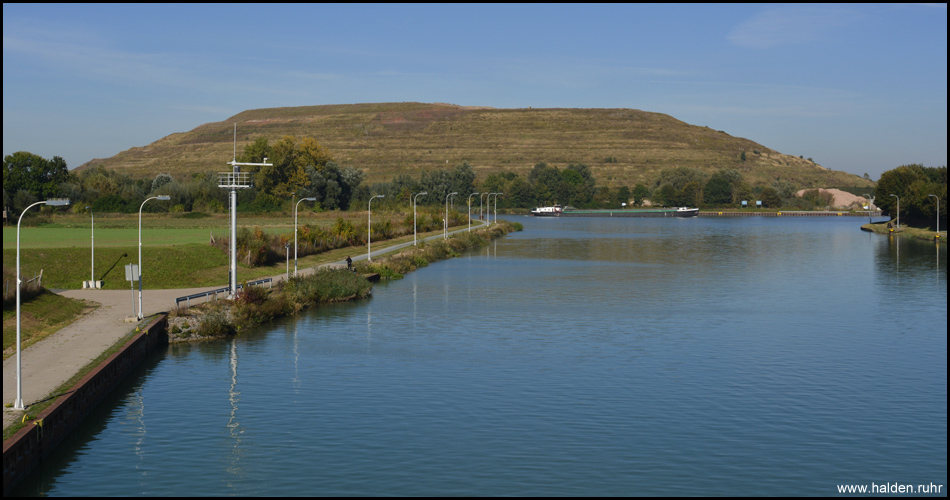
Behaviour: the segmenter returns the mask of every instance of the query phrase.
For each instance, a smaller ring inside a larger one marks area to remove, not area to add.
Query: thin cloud
[[[776,46],[806,43],[822,39],[827,33],[851,23],[854,16],[851,12],[839,9],[784,7],[762,12],[734,28],[727,38],[731,43],[740,46],[761,49],[768,49]]]

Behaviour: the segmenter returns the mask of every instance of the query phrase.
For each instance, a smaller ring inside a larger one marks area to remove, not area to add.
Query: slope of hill
[[[783,154],[749,140],[701,126],[688,124],[664,114],[628,109],[504,109],[421,103],[383,103],[375,104],[332,105],[248,110],[221,122],[204,124],[188,132],[172,134],[146,146],[129,149],[110,158],[92,160],[78,169],[99,165],[149,179],[162,171],[177,177],[199,171],[226,171],[232,156],[234,127],[237,123],[237,153],[261,135],[273,141],[287,135],[313,137],[331,151],[337,163],[365,170],[367,182],[390,181],[394,175],[405,172],[416,178],[420,171],[454,166],[463,160],[471,163],[480,179],[492,172],[509,171],[526,175],[538,160],[561,168],[570,162],[587,163],[600,185],[619,186],[654,182],[663,168],[686,166],[711,171],[729,167],[740,171],[748,182],[759,186],[780,178],[800,187],[865,186],[871,183],[853,174],[826,169],[808,160]]]

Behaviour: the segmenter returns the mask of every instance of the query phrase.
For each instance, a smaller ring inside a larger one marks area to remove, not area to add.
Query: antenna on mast
[[[236,122],[234,125],[234,131],[233,150],[233,156],[232,161],[236,161]]]

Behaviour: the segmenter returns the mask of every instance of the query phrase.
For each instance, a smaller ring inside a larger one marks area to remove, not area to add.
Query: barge
[[[530,212],[534,216],[577,217],[615,217],[662,218],[667,217],[682,218],[697,217],[700,209],[687,207],[669,208],[643,209],[624,209],[614,210],[610,209],[604,210],[580,210],[569,207],[563,208],[558,205],[548,207],[537,207]]]

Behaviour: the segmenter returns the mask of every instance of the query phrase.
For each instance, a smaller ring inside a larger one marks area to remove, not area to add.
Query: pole
[[[416,221],[416,203],[417,197],[423,195],[427,195],[427,192],[422,192],[417,194],[413,198],[413,203],[414,225],[414,246],[417,246],[417,242]]]
[[[94,214],[90,206],[85,207],[90,210],[91,220],[91,275],[90,288],[95,288],[94,258]]]
[[[297,214],[297,208],[301,202],[306,201],[314,201],[317,199],[314,197],[310,197],[308,198],[303,198],[295,204],[294,213],[294,236],[295,258],[294,277],[297,277]]]
[[[140,320],[144,318],[143,307],[142,278],[142,210],[146,202],[153,199],[158,199],[165,202],[171,198],[167,195],[160,195],[158,196],[150,197],[143,201],[139,211],[138,251],[138,271],[139,293],[139,308],[137,318]]]
[[[932,194],[928,194],[928,197],[932,197],[936,199],[937,205],[936,218],[935,216],[936,221],[936,225],[937,233],[936,237],[939,238],[940,229],[939,228],[939,197],[935,195]]]
[[[468,198],[468,224],[469,228],[468,229],[470,233],[471,231],[471,197],[480,193],[476,192],[471,194],[470,194]]]
[[[368,205],[368,239],[367,237],[368,244],[368,248],[367,259],[370,263],[371,261],[371,203],[373,199],[378,198],[384,198],[386,195],[377,195],[370,198]]]
[[[453,192],[448,194],[446,198],[446,202],[444,220],[444,236],[443,234],[444,239],[447,239],[448,216],[448,202],[450,197],[457,194],[457,192]]]
[[[45,204],[45,202],[36,202],[25,209],[20,215],[17,227],[17,243],[16,266],[16,331],[17,353],[16,351],[17,387],[17,393],[13,408],[17,410],[21,410],[25,409],[22,398],[21,354],[21,319],[20,314],[21,294],[20,290],[22,282],[20,268],[20,225],[24,214],[32,207],[39,204]]]
[[[21,352],[21,287],[22,281],[21,277],[20,256],[20,229],[23,215],[32,207],[41,204],[46,204],[56,206],[69,205],[69,200],[48,200],[33,203],[21,212],[18,222],[17,229],[16,277],[16,376],[17,394],[13,405],[13,409],[18,410],[24,410],[25,408],[22,397],[22,375]]]

